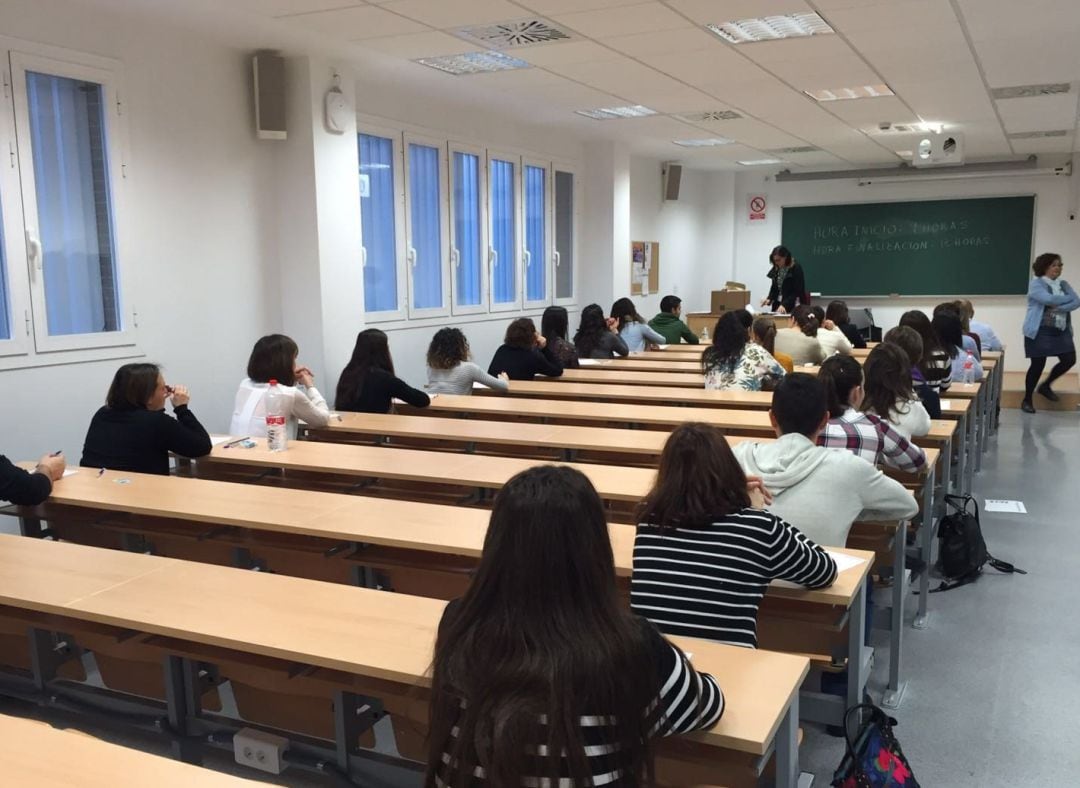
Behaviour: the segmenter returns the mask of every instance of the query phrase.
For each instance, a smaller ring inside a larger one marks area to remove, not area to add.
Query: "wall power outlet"
[[[282,758],[288,746],[288,739],[251,728],[243,728],[233,736],[235,762],[273,774],[280,774],[287,765]]]

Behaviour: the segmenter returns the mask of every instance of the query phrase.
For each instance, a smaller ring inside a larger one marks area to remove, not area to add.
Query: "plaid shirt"
[[[861,413],[851,407],[841,416],[830,420],[818,438],[818,445],[830,448],[847,449],[876,466],[883,463],[903,472],[916,473],[926,465],[926,457],[922,449],[909,442],[887,422],[874,415]]]

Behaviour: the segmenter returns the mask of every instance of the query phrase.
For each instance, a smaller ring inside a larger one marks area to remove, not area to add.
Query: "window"
[[[575,223],[576,209],[574,173],[556,168],[554,175],[554,269],[555,303],[572,303],[575,297]]]
[[[443,195],[443,157],[441,147],[409,141],[407,147],[407,166],[408,188],[406,195],[408,224],[408,247],[406,255],[410,288],[409,317],[438,316],[447,314],[446,308],[448,284],[444,265],[446,258],[444,236],[446,229]]]
[[[12,335],[7,279],[7,262],[5,256],[5,244],[2,223],[0,223],[0,341],[10,340]],[[0,205],[0,215],[2,215],[2,205]]]
[[[519,304],[517,275],[518,267],[518,217],[517,210],[518,198],[515,161],[494,157],[489,159],[489,199],[491,290],[491,311],[505,311],[518,308]]]
[[[523,166],[524,218],[524,261],[525,301],[527,305],[547,304],[548,245],[547,232],[547,165],[537,165],[526,162]]]
[[[34,346],[39,353],[134,344],[133,315],[122,299],[121,257],[118,250],[116,192],[124,175],[114,128],[120,111],[114,76],[109,70],[11,52],[16,147],[21,181],[21,206],[25,224],[23,229],[32,307]],[[17,246],[9,223],[4,237],[9,285]],[[10,336],[11,313],[5,308],[5,327]],[[6,303],[11,305],[10,292],[4,293]]]
[[[484,264],[483,211],[484,207],[483,170],[483,152],[461,148],[451,148],[451,253],[453,284],[453,313],[460,314],[481,312],[486,309],[485,298],[486,268]]]
[[[396,183],[398,169],[396,151],[397,144],[394,138],[361,133],[359,137],[359,149],[361,216],[364,275],[364,311],[373,319],[392,319],[402,316],[400,293],[398,254],[398,238],[399,226]]]

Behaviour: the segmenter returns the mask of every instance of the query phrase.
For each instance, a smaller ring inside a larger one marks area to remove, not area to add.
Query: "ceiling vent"
[[[820,148],[808,145],[804,146],[790,147],[771,150],[766,152],[777,155],[806,154],[820,151]]]
[[[1066,137],[1070,134],[1070,130],[1052,130],[1048,131],[1035,131],[1012,133],[1007,135],[1009,139],[1016,140],[1023,140]]]
[[[491,49],[502,49],[532,46],[570,40],[573,36],[569,32],[545,20],[537,18],[526,18],[496,24],[464,27],[455,31],[457,36]]]
[[[911,134],[922,133],[925,131],[916,124],[906,123],[880,123],[872,133],[889,135],[896,134]]]
[[[693,123],[719,121],[724,121],[740,119],[744,116],[734,110],[723,110],[721,111],[705,111],[692,113],[680,114],[677,117],[685,121]]]
[[[991,89],[991,95],[995,99],[1030,98],[1044,96],[1064,94],[1068,93],[1071,87],[1070,83],[1054,83],[1049,84],[1017,86]]]

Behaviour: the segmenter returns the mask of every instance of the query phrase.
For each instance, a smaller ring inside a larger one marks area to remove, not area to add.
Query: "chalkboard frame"
[[[1023,192],[1019,193],[999,193],[943,197],[927,197],[911,199],[897,198],[893,199],[861,200],[834,200],[781,205],[781,239],[780,243],[784,243],[783,236],[784,211],[788,208],[810,208],[841,207],[865,205],[908,204],[961,201],[966,202],[987,199],[1018,198],[1023,197],[1032,199],[1032,222],[1028,255],[1028,260],[1033,261],[1035,257],[1036,243],[1036,227],[1039,209],[1039,195],[1035,192]],[[807,282],[815,298],[897,299],[902,298],[916,299],[949,298],[965,294],[951,293],[920,293],[916,294],[894,293],[868,293],[817,291],[812,289],[813,282]],[[1026,288],[1024,292],[1010,293],[980,293],[973,290],[966,294],[986,297],[1025,297]],[[795,260],[799,260],[798,249],[791,248],[791,252]]]

